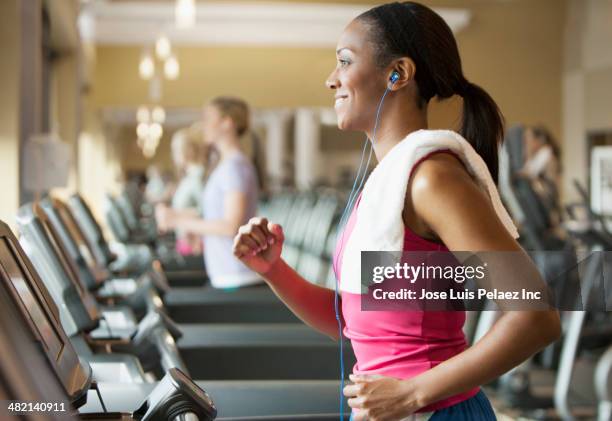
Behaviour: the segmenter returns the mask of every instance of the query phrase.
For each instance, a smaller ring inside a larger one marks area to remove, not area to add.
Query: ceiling
[[[242,2],[251,3],[326,3],[355,4],[376,4],[385,3],[385,1],[377,0],[372,1],[370,0],[242,0]],[[127,3],[134,2],[147,3],[151,2],[156,3],[175,3],[176,0],[104,0],[113,3]],[[217,2],[223,2],[226,0],[206,0],[206,3]],[[202,0],[196,0],[196,4],[200,3],[201,4],[205,2]],[[84,0],[90,2],[95,0]]]
[[[174,0],[88,0],[83,8],[80,25],[83,38],[102,45],[149,45],[163,32],[175,45],[219,45],[264,46],[333,47],[345,25],[376,2],[354,0],[314,1],[269,1],[247,0],[200,1],[196,3],[197,16],[196,25],[187,29],[177,29],[174,24]],[[436,8],[439,12],[455,33],[469,24],[470,12],[464,9]]]

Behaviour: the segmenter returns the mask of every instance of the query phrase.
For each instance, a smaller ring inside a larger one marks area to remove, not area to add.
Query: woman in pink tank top
[[[495,416],[480,386],[514,367],[556,339],[561,332],[557,311],[518,311],[505,313],[479,342],[468,348],[462,331],[464,312],[432,312],[362,311],[360,294],[352,294],[342,289],[340,318],[344,335],[351,340],[357,359],[351,384],[344,388],[355,421],[407,420],[415,414],[434,420],[493,420]],[[458,94],[463,100],[461,134],[481,157],[496,182],[498,165],[497,150],[503,136],[503,118],[493,99],[482,89],[464,78],[456,42],[448,25],[431,9],[413,1],[377,6],[354,19],[341,34],[336,51],[337,65],[325,84],[335,92],[335,107],[339,129],[364,131],[372,141],[374,152],[379,163],[409,133],[427,129],[427,108],[431,98],[446,99]],[[437,153],[425,158],[411,169],[402,215],[404,226],[404,251],[521,251],[520,247],[501,222],[489,200],[456,157],[448,153]],[[241,228],[234,241],[234,254],[245,264],[262,275],[277,295],[304,322],[335,339],[340,339],[334,304],[336,298],[335,291],[307,282],[280,258],[284,238],[281,226],[263,218],[254,218]],[[350,238],[357,214],[353,211],[345,230],[339,239],[335,257],[335,267],[342,268],[343,245]],[[336,271],[340,285],[347,281]],[[383,108],[377,107],[386,96]],[[374,133],[380,111],[380,123]]]

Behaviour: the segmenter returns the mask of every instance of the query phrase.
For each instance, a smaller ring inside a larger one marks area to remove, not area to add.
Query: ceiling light
[[[175,56],[171,56],[164,62],[164,73],[167,79],[173,80],[178,78],[180,72],[180,68],[179,63]]]
[[[152,148],[153,149],[157,149],[158,146],[160,142],[160,139],[158,138],[150,138],[148,141],[148,146]]]
[[[177,0],[175,7],[175,23],[178,28],[189,28],[194,26],[196,19],[196,15],[195,0]]]
[[[146,145],[145,146],[143,149],[143,156],[148,159],[152,158],[155,154],[156,152],[156,148],[151,148]]]
[[[152,57],[148,52],[142,55],[139,65],[139,74],[142,79],[147,80],[151,79],[153,77],[155,70],[155,66]]]
[[[164,123],[166,118],[166,114],[164,108],[160,106],[155,106],[157,107],[154,107],[151,114],[152,116],[152,120],[156,123],[162,124]]]
[[[149,122],[150,118],[150,114],[148,108],[145,106],[140,106],[137,111],[136,116],[138,123],[145,123]]]
[[[151,132],[150,127],[147,123],[143,122],[137,125],[137,134],[138,138],[146,138],[150,133]]]
[[[152,123],[149,127],[149,134],[151,138],[156,139],[160,139],[163,134],[163,130],[162,126],[158,123]]]
[[[160,60],[164,60],[168,58],[171,52],[171,45],[169,40],[166,35],[161,35],[156,41],[155,47],[156,55]]]

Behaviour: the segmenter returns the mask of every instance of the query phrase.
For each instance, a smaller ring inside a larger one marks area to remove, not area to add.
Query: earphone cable
[[[349,213],[349,209],[351,209],[363,186],[371,159],[373,149],[376,139],[376,133],[378,126],[381,111],[384,100],[391,88],[387,87],[378,105],[376,115],[374,128],[371,142],[366,141],[362,150],[361,158],[357,173],[343,213],[339,222],[339,230],[341,231],[340,244],[340,249],[336,255],[341,256],[344,246],[344,237]],[[344,369],[343,325],[340,315],[339,302],[339,280],[337,263],[337,259],[332,259],[332,267],[335,277],[335,286],[334,307],[336,319],[338,324],[339,338],[340,381],[340,421],[344,421],[344,398],[343,393],[345,376]],[[368,143],[371,145],[370,150],[366,164],[363,170],[363,174],[361,174],[362,170],[363,160]],[[359,186],[355,190],[359,178]]]

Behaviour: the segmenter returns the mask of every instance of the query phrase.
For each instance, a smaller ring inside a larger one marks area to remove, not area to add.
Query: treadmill
[[[180,337],[180,331],[166,316],[153,309],[137,324],[133,315],[126,308],[101,307],[80,281],[57,234],[41,208],[36,205],[24,205],[19,211],[18,224],[22,234],[21,242],[39,273],[45,273],[45,284],[55,301],[60,307],[60,317],[63,326],[82,355],[86,355],[93,367],[98,379],[102,377],[109,363],[104,355],[93,355],[92,348],[103,348],[103,344],[131,354],[137,355],[147,371],[156,369],[159,373],[175,366],[187,372],[174,341]],[[102,319],[105,323],[99,326]]]
[[[338,347],[336,342],[302,324],[202,324],[176,325],[166,317],[157,320],[158,325],[142,322],[134,334],[126,339],[134,345],[126,350],[140,357],[147,371],[153,369],[155,357],[141,350],[154,345],[161,356],[164,368],[177,367],[197,378],[218,380],[265,379],[287,380],[296,379],[335,379],[338,375]],[[55,277],[45,277],[51,290],[59,289],[57,279],[65,279],[68,284],[78,285],[79,281],[75,271],[71,271],[66,259],[62,259],[63,249],[59,244],[45,241],[42,230],[33,228],[38,225],[47,226],[47,236],[54,232],[49,220],[32,215],[30,206],[20,209],[22,230],[38,245],[31,248],[43,248],[47,256],[47,263],[40,268],[53,267],[57,273]],[[346,346],[345,361],[354,362],[351,346]],[[98,340],[104,340],[109,334],[103,329],[96,329]],[[71,306],[82,307],[76,300],[63,301],[70,310]],[[36,263],[37,250],[30,250],[31,256]],[[87,323],[81,322],[80,328],[86,331]],[[168,331],[173,332],[172,339],[168,337]],[[173,339],[178,339],[178,350]],[[27,221],[23,214],[30,214]],[[293,364],[301,360],[304,364]],[[219,361],[215,365],[209,361]],[[114,348],[119,350],[127,348]]]
[[[333,243],[333,226],[338,216],[338,200],[335,194],[324,191],[316,194],[308,193],[293,195],[283,194],[263,206],[262,213],[285,227],[285,242],[283,248],[283,258],[305,278],[323,285],[325,277],[327,242]],[[274,322],[274,314],[271,306],[259,306],[267,301],[279,301],[272,291],[265,285],[240,288],[240,291],[228,292],[216,290],[212,293],[207,289],[173,288],[164,296],[165,306],[174,319],[181,322],[197,322],[204,319],[202,314],[209,315],[208,309],[217,302],[231,301],[242,304],[236,311],[245,313],[245,320],[249,312],[258,313],[257,321]],[[222,314],[223,309],[219,308],[212,316]],[[257,306],[262,307],[256,311],[249,309]],[[296,320],[285,320],[282,322],[290,322]]]
[[[125,192],[115,198],[108,193],[105,200],[105,213],[108,225],[117,241],[127,244],[148,244],[161,262],[167,277],[176,286],[203,286],[207,279],[202,256],[183,256],[176,251],[174,232],[163,235],[158,234],[154,218],[150,217],[145,221],[141,220]]]
[[[177,304],[173,307],[166,308],[166,312],[175,320],[188,323],[203,321],[211,323],[301,323],[272,292],[265,284],[260,286],[246,287],[239,291],[231,292],[209,288],[172,288],[164,297],[166,302]],[[77,268],[80,277],[87,285],[90,290],[95,290],[105,283],[110,276],[110,271],[94,258],[95,254],[90,248],[80,228],[68,206],[59,200],[46,198],[41,201],[40,205],[55,228]],[[102,254],[102,247],[97,251]]]
[[[162,271],[159,262],[153,260],[150,269],[136,277],[132,276],[116,277],[109,265],[116,258],[105,241],[99,244],[92,244],[67,205],[58,200],[53,200],[51,205],[42,203],[43,208],[56,228],[63,241],[69,234],[74,239],[73,243],[83,257],[76,262],[79,266],[85,263],[90,269],[91,275],[85,279],[91,289],[96,289],[96,294],[113,301],[124,302],[132,307],[139,317],[143,317],[149,309],[156,308],[162,311],[163,303],[161,298],[169,288],[167,281]],[[55,215],[48,213],[51,208],[55,209]],[[60,229],[59,220],[63,222],[64,229]],[[73,248],[69,248],[70,253],[75,253]],[[124,272],[118,275],[126,275]]]
[[[49,359],[73,404],[80,407],[80,413],[120,412],[133,414],[138,408],[145,419],[169,419],[173,409],[180,408],[184,411],[195,413],[201,419],[212,419],[212,402],[201,388],[207,389],[216,401],[219,419],[232,419],[237,416],[243,419],[275,420],[308,419],[335,420],[340,417],[337,413],[339,385],[337,381],[250,381],[202,382],[195,383],[175,368],[170,370],[160,383],[96,383],[92,389],[91,371],[87,365],[81,362],[60,323],[58,311],[44,285],[7,225],[0,221],[0,270],[4,285],[11,289],[14,297],[27,303],[20,306],[20,310],[31,322],[32,332],[37,331]],[[164,414],[166,418],[146,418],[152,412]],[[183,404],[174,406],[169,403],[178,401]]]
[[[3,380],[10,381],[0,383],[0,389],[12,394],[14,398],[31,400],[33,404],[45,405],[47,419],[72,418],[73,407],[81,407],[89,401],[103,402],[104,396],[100,392],[97,384],[92,381],[92,372],[88,365],[80,360],[59,322],[57,310],[23,253],[19,250],[17,241],[2,223],[0,238],[0,299],[2,315],[0,335],[12,334],[0,342],[3,351],[0,355]],[[149,420],[164,419],[183,419],[187,416],[195,420],[214,420],[217,411],[208,395],[178,370],[174,369],[152,389],[152,393],[142,397],[132,414],[110,414],[105,409],[103,414],[85,415],[80,419],[105,419],[112,420],[135,419]],[[50,402],[54,406],[52,411],[47,410]],[[31,418],[35,413],[24,413]]]
[[[99,295],[101,290],[107,290],[103,293],[109,299],[127,299],[133,307],[138,306],[130,296],[137,288],[137,281],[132,278],[123,279],[114,277],[105,260],[101,262],[96,253],[105,253],[101,249],[91,247],[70,209],[65,203],[57,199],[45,198],[40,202],[40,206],[45,212],[61,238],[89,289],[96,290]],[[163,277],[158,262],[154,261],[150,273],[151,279],[150,284],[155,287],[155,293],[163,293],[169,288]],[[81,268],[88,268],[83,272]],[[161,307],[161,298],[157,298],[160,302]],[[109,259],[113,258],[111,253]]]
[[[168,315],[178,322],[192,323],[201,321],[219,323],[295,323],[299,321],[276,296],[266,284],[256,286],[246,287],[231,291],[222,290],[209,287],[190,287],[172,288],[163,296]],[[73,195],[69,202],[69,210],[65,208],[61,210],[66,218],[71,218],[75,221],[85,238],[98,267],[107,268],[112,259],[112,254],[99,226],[86,202],[78,195]],[[72,215],[66,215],[70,210]]]
[[[70,421],[76,420],[71,402],[56,374],[52,371],[46,358],[42,340],[42,336],[38,330],[34,336],[32,329],[38,329],[32,322],[25,319],[18,307],[18,303],[8,290],[8,282],[4,271],[0,267],[0,401],[3,405],[0,409],[0,419],[8,421],[15,421],[33,413],[27,413],[28,405],[15,405],[15,403],[33,402],[45,403],[44,407],[45,411],[38,411],[35,415],[38,420],[49,421],[59,419]],[[12,408],[9,401],[14,401]],[[22,301],[20,305],[26,304]]]

